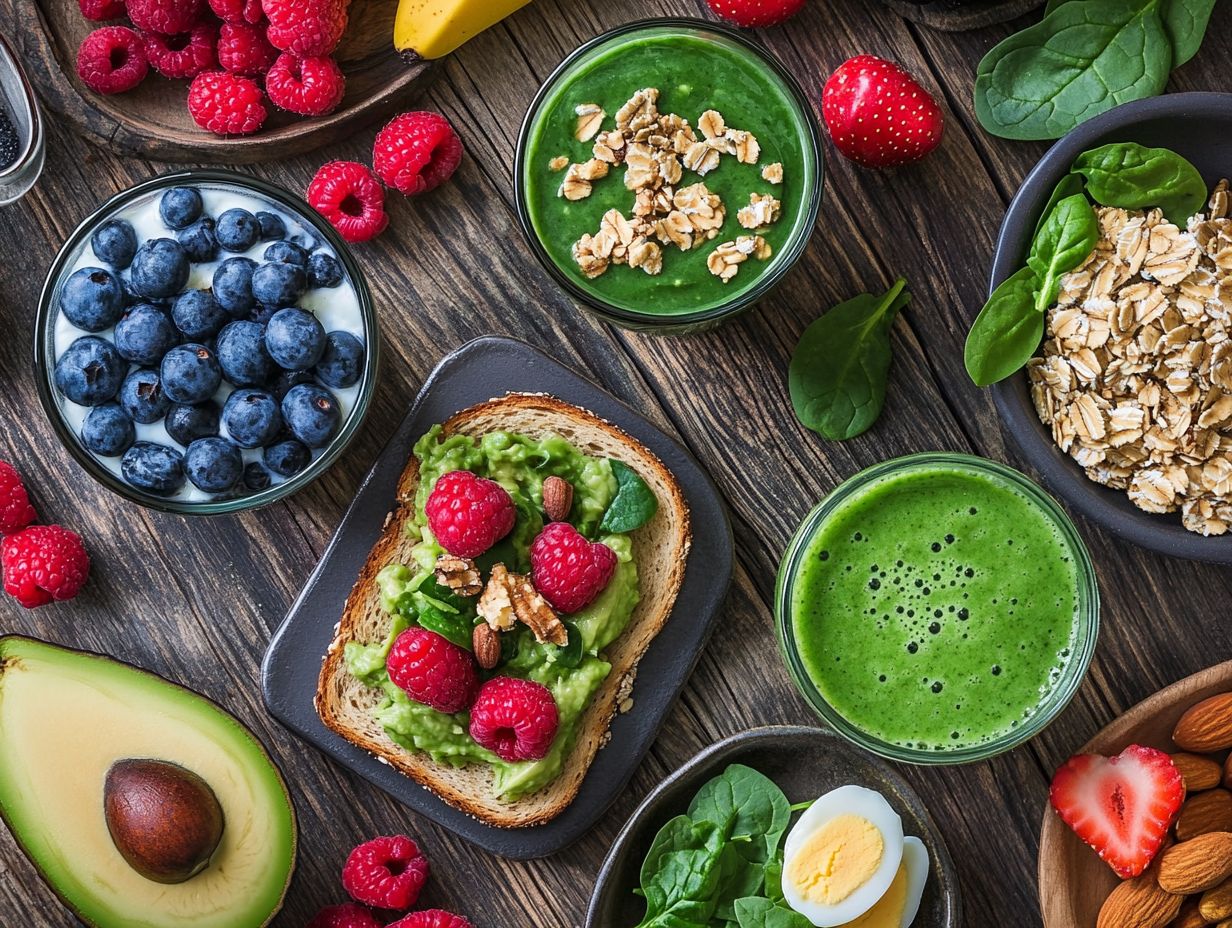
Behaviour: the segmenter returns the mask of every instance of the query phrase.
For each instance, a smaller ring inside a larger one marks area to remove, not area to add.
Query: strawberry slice
[[[1135,877],[1144,872],[1160,849],[1184,801],[1185,791],[1181,775],[1168,755],[1157,749],[1132,744],[1117,756],[1109,758],[1093,754],[1079,754],[1066,761],[1055,774],[1050,789],[1050,803],[1066,824],[1123,878]]]

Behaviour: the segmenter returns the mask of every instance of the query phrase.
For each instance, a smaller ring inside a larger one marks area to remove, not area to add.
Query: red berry
[[[79,535],[57,525],[32,525],[4,538],[0,554],[3,570],[5,591],[26,608],[33,608],[57,601],[69,600],[76,596],[89,576],[90,560]]]
[[[227,22],[220,27],[217,51],[218,63],[224,70],[244,76],[255,77],[266,73],[277,58],[279,52],[268,42],[263,27],[243,22]],[[273,94],[267,84],[267,92],[273,100]]]
[[[709,6],[716,15],[742,28],[756,28],[776,25],[782,23],[796,15],[804,7],[806,0],[707,0]]]
[[[306,195],[307,202],[332,224],[346,241],[355,243],[369,240],[380,234],[388,225],[388,218],[384,210],[385,191],[376,175],[365,165],[351,161],[334,161],[325,164],[317,172],[309,186]]]
[[[534,681],[508,677],[496,677],[483,684],[471,708],[470,736],[479,744],[509,762],[537,760],[547,756],[559,727],[559,715],[555,699],[546,687]]]
[[[532,582],[536,588],[556,610],[566,613],[576,612],[590,603],[606,588],[617,566],[617,558],[612,549],[601,543],[592,543],[583,536],[569,523],[557,522],[547,525],[531,545]]]
[[[349,0],[263,0],[262,6],[269,23],[267,37],[276,48],[305,57],[325,56],[333,53],[346,29],[348,18],[347,9]]]
[[[264,96],[258,84],[251,79],[224,71],[206,71],[194,77],[188,92],[188,108],[191,116],[200,127],[219,135],[243,135],[257,131],[266,119],[267,111],[263,103]]]
[[[225,23],[237,23],[258,24],[264,21],[264,14],[262,9],[261,0],[208,0],[209,5],[214,14]]]
[[[134,26],[143,31],[174,35],[189,32],[201,19],[205,10],[205,0],[127,0],[127,13]]]
[[[126,9],[125,0],[79,0],[79,5],[82,15],[87,19],[95,21],[104,21],[124,17]]]
[[[176,79],[187,79],[216,66],[215,47],[217,40],[217,27],[211,23],[200,23],[188,33],[172,36],[147,32],[142,34],[144,51],[150,66],[165,77]]]
[[[397,921],[390,924],[387,928],[473,928],[472,923],[466,918],[438,909],[432,909],[412,913]]]
[[[114,94],[127,91],[138,85],[148,73],[148,65],[140,37],[134,30],[121,26],[106,26],[93,31],[83,41],[78,51],[77,72],[82,81],[93,91],[103,94]]]
[[[429,864],[414,840],[405,835],[374,838],[358,846],[350,854],[342,872],[342,883],[347,892],[358,902],[383,909],[404,911],[414,906],[429,875]]]
[[[409,196],[428,192],[448,180],[458,168],[463,156],[462,144],[450,123],[440,113],[417,111],[398,115],[377,133],[374,144],[373,165],[376,172],[387,185]]]
[[[473,701],[478,684],[476,665],[470,652],[454,644],[435,632],[413,626],[400,634],[389,653],[387,667],[391,681],[406,692],[410,698],[448,715],[467,710]]]
[[[325,907],[309,922],[307,928],[380,928],[380,923],[369,910],[359,905],[351,903]]]
[[[0,535],[7,535],[23,529],[37,518],[37,514],[30,502],[22,480],[16,469],[6,462],[0,461]]]
[[[283,109],[305,116],[320,116],[332,112],[342,100],[345,93],[345,79],[339,66],[330,56],[301,58],[285,51],[277,58],[266,77],[266,90],[270,100]]]
[[[425,511],[430,529],[440,545],[451,554],[458,557],[473,558],[482,555],[513,529],[517,510],[509,493],[495,481],[479,477],[468,471],[459,470],[446,473],[439,477],[425,504]]]
[[[944,116],[935,99],[907,72],[895,63],[870,55],[860,55],[843,63],[825,83],[822,99],[823,119],[835,146],[847,158],[865,167],[884,168],[901,166],[922,159],[940,144],[944,128]]]

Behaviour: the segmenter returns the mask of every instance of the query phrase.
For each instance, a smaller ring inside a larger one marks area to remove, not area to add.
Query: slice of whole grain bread
[[[683,578],[691,537],[688,506],[674,477],[651,451],[618,428],[587,411],[545,395],[511,394],[461,411],[442,425],[446,435],[460,433],[476,437],[498,430],[538,437],[551,433],[562,436],[588,455],[619,459],[638,472],[653,491],[659,504],[655,517],[631,535],[641,597],[624,632],[603,653],[613,669],[579,720],[576,741],[559,777],[539,791],[511,803],[493,796],[492,773],[484,763],[455,767],[435,761],[425,753],[407,750],[393,742],[374,718],[373,709],[381,701],[381,693],[360,683],[346,670],[343,652],[346,642],[374,643],[386,637],[391,619],[380,604],[375,577],[389,563],[409,563],[412,544],[403,528],[414,516],[414,500],[418,482],[418,462],[413,456],[400,479],[395,506],[348,599],[337,632],[324,660],[315,701],[317,711],[327,727],[419,782],[451,805],[493,826],[522,827],[543,824],[561,813],[571,803],[599,749],[606,743],[610,721],[628,694],[641,657],[669,617]]]

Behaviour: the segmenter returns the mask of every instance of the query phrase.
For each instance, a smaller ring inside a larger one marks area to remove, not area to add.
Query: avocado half
[[[19,636],[0,636],[0,815],[48,885],[91,928],[262,928],[280,910],[295,865],[297,834],[294,808],[280,771],[251,730],[211,700],[150,672],[110,658]],[[183,883],[169,885],[148,880],[126,863],[109,835],[103,809],[104,780],[113,762],[132,758],[152,758],[180,765],[208,782],[222,807],[225,824],[221,840],[206,870]]]

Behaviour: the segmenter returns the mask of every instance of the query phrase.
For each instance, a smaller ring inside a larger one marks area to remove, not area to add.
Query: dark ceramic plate
[[[638,886],[640,868],[656,832],[670,819],[685,812],[700,786],[735,762],[761,771],[783,789],[791,803],[807,801],[842,785],[855,784],[880,791],[903,820],[904,833],[920,837],[930,853],[930,871],[922,903],[912,928],[955,928],[963,923],[958,878],[943,839],[919,797],[905,781],[884,762],[853,747],[829,731],[809,727],[777,726],[750,730],[724,739],[701,752],[672,774],[645,799],[621,831],[602,866],[587,912],[586,928],[625,928],[636,925],[645,913],[645,902],[632,891]]]
[[[639,414],[592,383],[521,341],[487,336],[471,342],[444,358],[426,381],[410,411],[370,471],[309,581],[271,642],[263,663],[263,694],[270,712],[290,729],[416,811],[491,852],[510,858],[529,859],[556,853],[586,833],[624,787],[649,748],[701,652],[726,592],[732,569],[732,538],[726,510],[713,484],[686,450]],[[392,507],[397,481],[410,457],[413,443],[431,427],[465,408],[510,392],[544,392],[589,410],[619,426],[658,455],[679,481],[691,510],[693,537],[690,565],[705,565],[705,570],[688,569],[671,617],[640,662],[633,709],[612,721],[610,742],[599,752],[573,803],[559,817],[542,826],[502,830],[482,823],[453,808],[413,781],[327,729],[315,713],[313,701],[324,651],[332,639],[347,596]]]
[[[1232,134],[1232,94],[1188,93],[1168,95],[1122,105],[1079,126],[1053,146],[1027,177],[1010,206],[999,234],[989,292],[1024,264],[1037,219],[1054,188],[1080,152],[1111,142],[1126,141],[1173,149],[1196,165],[1210,186],[1232,173],[1232,152],[1227,143]],[[1135,508],[1124,492],[1112,490],[1090,481],[1078,464],[1056,446],[1034,410],[1025,371],[993,387],[996,404],[1008,431],[1047,484],[1080,511],[1124,539],[1161,553],[1196,560],[1232,565],[1232,536],[1206,537],[1185,530],[1178,515],[1153,515]]]

